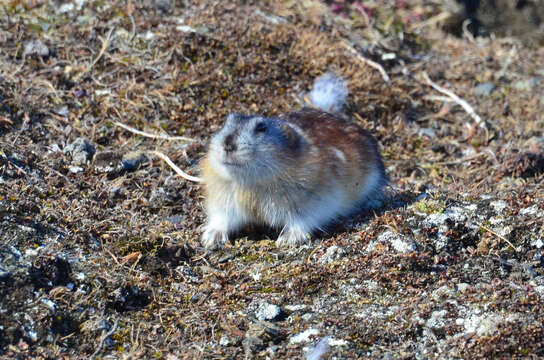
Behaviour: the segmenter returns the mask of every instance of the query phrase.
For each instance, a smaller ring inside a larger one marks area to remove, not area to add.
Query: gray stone
[[[90,144],[87,139],[80,137],[70,144],[64,148],[64,153],[70,153],[72,157],[72,165],[77,166],[87,164],[87,162],[91,160],[96,151],[93,145]]]
[[[474,87],[474,94],[477,96],[489,96],[495,88],[495,85],[491,83],[481,83]]]
[[[125,171],[132,171],[137,169],[139,165],[146,161],[148,159],[147,158],[144,153],[140,152],[141,151],[137,151],[135,152],[130,152],[123,155],[121,162],[121,169]]]
[[[39,40],[33,40],[28,42],[25,46],[23,53],[24,57],[29,55],[32,56],[43,57],[47,57],[50,55],[50,51],[48,47],[42,42]]]

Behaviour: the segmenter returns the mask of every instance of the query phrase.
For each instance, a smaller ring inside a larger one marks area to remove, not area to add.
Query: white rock
[[[466,292],[470,287],[470,285],[466,283],[458,283],[457,286],[457,290],[462,293]]]
[[[333,262],[342,258],[345,254],[345,250],[338,246],[334,245],[329,247],[324,255],[320,258],[319,258],[318,262],[322,264],[329,264]]]
[[[73,10],[75,7],[73,3],[65,3],[60,6],[58,10],[60,14],[61,13],[67,13],[73,11]]]
[[[317,336],[319,333],[319,329],[310,328],[306,330],[291,337],[289,341],[290,344],[302,343],[303,342],[308,342],[312,339],[309,338],[312,336]]]
[[[81,172],[85,170],[82,167],[78,166],[69,166],[68,170],[72,173],[76,174]]]
[[[465,319],[463,324],[467,333],[476,333],[479,337],[486,336],[490,336],[496,333],[500,324],[511,321],[513,321],[504,317],[506,316],[500,314],[488,313],[481,315],[474,313]]]
[[[426,322],[426,327],[433,329],[441,329],[445,327],[448,321],[447,319],[444,319],[448,312],[447,310],[439,310],[431,313],[431,315],[427,321]]]
[[[56,309],[56,303],[49,299],[43,299],[40,301],[50,309],[50,310],[55,311]]]
[[[307,305],[303,304],[297,304],[295,305],[287,305],[283,306],[289,311],[294,312],[303,310],[307,309]]]
[[[85,280],[85,274],[82,272],[77,272],[79,273],[75,273],[75,279],[81,281]]]
[[[489,203],[491,204],[489,205],[498,213],[502,213],[508,206],[508,205],[505,201],[499,200]]]
[[[220,345],[225,346],[229,345],[231,343],[229,338],[226,336],[224,335],[220,338],[219,343]]]
[[[538,213],[542,213],[538,208],[537,204],[529,207],[521,209],[519,212],[522,215],[535,215]],[[541,214],[540,214],[541,216],[543,215]]]
[[[531,245],[539,249],[543,247],[544,245],[544,241],[543,243],[542,239],[536,239],[531,242]]]
[[[36,249],[27,249],[25,252],[25,257],[34,257],[38,255],[38,250]]]
[[[176,27],[176,31],[177,30],[181,32],[190,33],[196,32],[196,29],[193,28],[189,26],[185,25],[180,25]]]
[[[264,302],[259,307],[256,312],[256,318],[261,321],[266,320],[272,320],[276,318],[281,312],[281,308],[277,305]]]
[[[344,346],[349,344],[349,342],[345,340],[341,339],[337,339],[330,337],[329,337],[328,341],[328,345],[331,346]]]
[[[377,243],[382,243],[389,242],[395,251],[402,253],[407,253],[418,250],[416,244],[414,240],[402,234],[394,233],[391,231],[386,231],[378,236],[378,238],[367,246],[367,251],[374,251],[376,247]]]

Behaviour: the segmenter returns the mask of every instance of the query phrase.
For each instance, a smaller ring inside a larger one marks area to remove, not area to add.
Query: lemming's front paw
[[[276,241],[276,246],[281,247],[295,247],[306,243],[310,241],[310,236],[308,233],[300,231],[289,229],[285,229],[280,235]]]
[[[228,239],[228,234],[225,232],[210,228],[206,228],[206,229],[202,235],[201,240],[202,245],[208,250],[218,250],[224,248],[225,245]]]

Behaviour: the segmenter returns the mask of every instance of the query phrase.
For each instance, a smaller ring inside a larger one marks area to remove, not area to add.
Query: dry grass
[[[70,3],[12,0],[0,6],[0,284],[1,311],[10,315],[0,318],[0,356],[26,358],[131,357],[226,358],[252,357],[302,358],[304,344],[289,344],[291,336],[311,327],[348,343],[330,348],[330,355],[345,358],[390,356],[410,358],[424,352],[464,357],[541,356],[543,344],[543,270],[536,242],[544,237],[543,140],[542,89],[541,49],[529,48],[516,39],[459,39],[439,30],[443,20],[441,2],[413,0],[402,6],[389,1],[365,1],[366,10],[351,1],[335,15],[325,3],[310,1],[259,2],[225,1],[91,1],[62,13]],[[314,245],[290,251],[275,248],[267,231],[242,234],[223,252],[206,254],[197,240],[203,219],[200,185],[180,179],[162,162],[143,158],[133,167],[125,167],[128,154],[161,150],[185,171],[194,175],[208,139],[230,112],[257,113],[271,116],[300,106],[315,77],[331,69],[351,82],[347,112],[377,136],[392,185],[392,202],[375,214],[360,214],[328,234],[318,234]],[[468,333],[454,320],[473,308],[518,316],[513,323],[503,323],[489,336]],[[385,243],[376,243],[374,252],[367,249],[385,230],[411,238],[419,244],[417,252],[399,253]],[[462,223],[423,227],[428,217],[473,204],[477,206]],[[422,80],[424,74],[468,103],[487,126],[481,128],[462,107],[438,94]],[[263,300],[280,305],[285,316],[268,327],[254,320],[255,307]],[[97,149],[94,157],[90,152],[62,151],[81,136]],[[434,311],[448,310],[446,325],[429,331]],[[473,88],[480,83],[494,83],[495,89],[488,96],[476,96]],[[344,251],[338,258],[320,262],[334,245]],[[439,235],[448,239],[443,250],[434,244]],[[139,135],[121,128],[117,122],[145,132]],[[471,285],[465,292],[455,290],[460,282]],[[78,165],[76,155],[88,154],[88,160]],[[444,288],[453,289],[449,297],[435,293]],[[306,310],[287,310],[289,305],[304,305]]]

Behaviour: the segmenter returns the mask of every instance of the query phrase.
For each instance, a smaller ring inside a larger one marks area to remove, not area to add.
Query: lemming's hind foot
[[[276,241],[276,246],[281,247],[295,247],[309,242],[310,238],[309,233],[303,231],[291,229],[284,229],[281,233]]]

